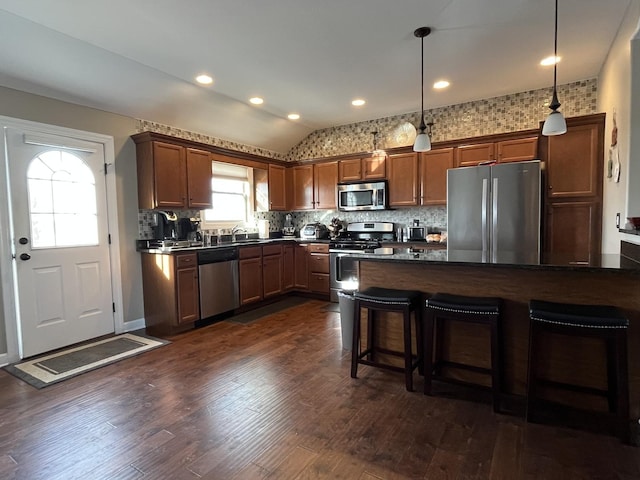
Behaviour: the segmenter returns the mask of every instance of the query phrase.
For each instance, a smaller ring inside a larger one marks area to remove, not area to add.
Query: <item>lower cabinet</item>
[[[239,282],[240,304],[244,305],[262,300],[263,298],[263,272],[262,247],[257,246],[245,247],[239,248],[239,260],[238,264],[239,268]]]
[[[312,243],[308,245],[309,286],[309,290],[316,293],[329,294],[330,292],[329,269],[329,244],[320,244]]]
[[[197,257],[195,253],[177,254],[172,255],[141,253],[145,325],[150,334],[163,335],[176,333],[192,327],[194,322],[200,319]]]
[[[287,291],[293,289],[295,284],[295,245],[290,242],[284,244],[282,248],[283,249],[282,276],[282,287],[284,291]]]
[[[263,298],[267,298],[281,294],[283,289],[282,287],[283,283],[282,278],[283,268],[282,245],[279,244],[275,245],[267,245],[262,247],[262,264],[263,286]]]
[[[294,288],[300,290],[309,290],[308,250],[308,244],[297,244],[294,248]]]

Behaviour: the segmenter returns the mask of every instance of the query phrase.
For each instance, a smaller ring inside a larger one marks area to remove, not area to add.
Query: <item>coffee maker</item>
[[[153,227],[154,240],[178,240],[178,227],[177,229],[178,217],[173,211],[156,211],[156,221]]]

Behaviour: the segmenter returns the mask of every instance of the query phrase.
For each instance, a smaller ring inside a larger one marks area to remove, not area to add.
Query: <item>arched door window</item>
[[[60,150],[50,150],[37,156],[31,161],[27,173],[32,248],[51,248],[98,245],[98,228],[95,178],[91,170],[81,158],[69,152]]]

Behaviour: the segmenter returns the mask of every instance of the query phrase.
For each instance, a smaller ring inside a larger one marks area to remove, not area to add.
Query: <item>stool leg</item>
[[[435,320],[433,311],[427,308],[426,308],[424,313],[423,336],[423,355],[424,387],[424,395],[431,395],[433,364],[434,330],[434,324]]]
[[[498,314],[491,319],[491,367],[492,383],[493,405],[493,409],[497,414],[500,410],[500,407],[502,391],[502,372],[501,351],[500,319]]]
[[[418,372],[420,375],[424,375],[424,366],[423,333],[422,312],[422,307],[418,304],[414,306],[414,314],[416,337],[417,362],[418,368]]]
[[[367,308],[367,351],[369,352],[368,357],[370,361],[375,362],[376,360],[376,354],[375,347],[376,343],[375,334],[375,328],[377,317],[377,311],[372,308]]]
[[[411,307],[408,305],[403,308],[403,328],[404,346],[405,382],[407,391],[413,391],[413,370],[412,366],[413,362],[412,357],[412,349],[411,340],[412,336],[411,331]]]
[[[528,362],[527,383],[526,414],[526,422],[532,421],[533,413],[535,407],[535,403],[537,395],[536,353],[539,347],[538,342],[539,333],[537,332],[536,323],[533,319],[530,323],[529,346]]]
[[[361,325],[361,312],[360,301],[356,298],[354,305],[354,320],[353,331],[352,348],[351,371],[351,378],[357,378],[357,372],[359,356],[360,345]]]
[[[619,329],[616,333],[615,348],[616,379],[617,402],[616,409],[619,427],[619,435],[622,441],[626,443],[630,441],[629,397],[628,374],[627,339],[627,329]]]

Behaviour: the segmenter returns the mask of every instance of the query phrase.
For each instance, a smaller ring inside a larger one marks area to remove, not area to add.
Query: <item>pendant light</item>
[[[427,125],[425,124],[424,113],[424,37],[430,34],[431,30],[429,27],[420,27],[414,31],[414,36],[420,38],[421,38],[421,122],[419,128],[419,133],[416,137],[413,148],[413,151],[418,152],[423,152],[431,150],[431,142],[429,133],[425,132]]]
[[[567,129],[566,122],[561,112],[556,110],[561,106],[557,96],[557,45],[558,23],[558,0],[555,0],[555,17],[554,40],[554,74],[553,95],[551,103],[549,107],[552,111],[547,118],[544,123],[542,131],[542,135],[549,136],[560,135],[566,133]]]

